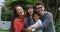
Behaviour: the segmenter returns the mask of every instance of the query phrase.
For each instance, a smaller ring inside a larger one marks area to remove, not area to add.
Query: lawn
[[[9,32],[9,30],[0,30],[0,32]]]

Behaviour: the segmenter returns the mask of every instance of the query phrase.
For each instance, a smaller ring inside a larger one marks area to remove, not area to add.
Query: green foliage
[[[56,32],[60,32],[60,22],[55,23],[56,25],[55,24],[56,29],[55,27],[56,31]]]
[[[18,0],[6,0],[6,5],[8,6],[11,2],[16,1]]]
[[[2,17],[2,21],[10,21],[11,20],[12,10],[7,10],[3,12]]]
[[[28,1],[27,5],[29,3],[33,5],[34,4],[39,1],[42,1],[40,0],[26,0],[27,3]]]

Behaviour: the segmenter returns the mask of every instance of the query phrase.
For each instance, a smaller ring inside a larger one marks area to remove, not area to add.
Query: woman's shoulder
[[[14,22],[19,21],[20,21],[17,17],[16,19],[15,17]]]
[[[14,21],[18,20],[18,18],[14,18]]]

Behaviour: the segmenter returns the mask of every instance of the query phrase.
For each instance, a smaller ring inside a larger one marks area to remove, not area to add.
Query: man
[[[42,29],[43,31],[44,32],[55,32],[55,30],[53,20],[53,16],[50,12],[44,11],[45,9],[44,4],[41,2],[37,2],[39,3],[36,3],[35,7],[36,5],[36,11],[40,14],[41,18],[40,19],[42,20],[42,24],[44,25],[39,25],[38,29]],[[30,30],[33,29],[29,27],[26,29]]]

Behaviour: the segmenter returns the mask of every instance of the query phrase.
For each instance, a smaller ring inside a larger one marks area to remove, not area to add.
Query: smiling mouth
[[[31,10],[30,13],[32,13]]]

